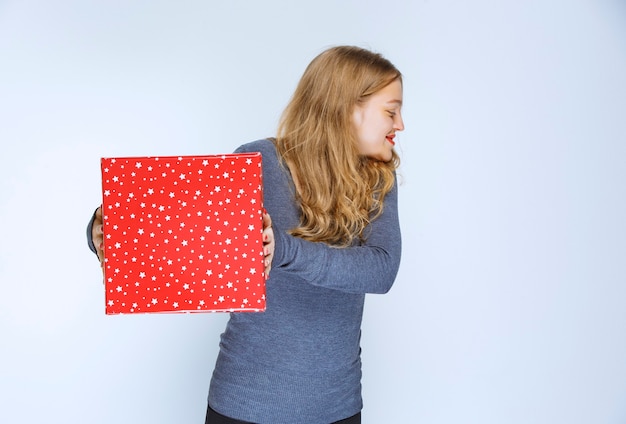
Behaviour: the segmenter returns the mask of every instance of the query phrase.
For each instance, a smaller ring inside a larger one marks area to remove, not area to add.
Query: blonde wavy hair
[[[385,195],[392,189],[395,179],[395,171],[399,165],[399,158],[395,151],[390,162],[381,162],[359,154],[353,115],[354,107],[395,80],[402,80],[402,75],[390,62],[379,54],[358,47],[348,46],[337,46],[324,51],[309,64],[281,118],[274,141],[279,154],[287,165],[297,184],[295,195],[301,209],[300,225],[289,232],[294,235],[310,241],[323,242],[339,247],[344,247],[365,239],[364,231],[369,222],[382,214]]]

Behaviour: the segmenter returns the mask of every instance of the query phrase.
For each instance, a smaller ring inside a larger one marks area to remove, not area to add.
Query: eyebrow
[[[392,104],[394,103],[400,105],[398,106],[402,106],[402,100],[397,100],[393,99],[395,100],[391,100],[386,103],[388,104]]]

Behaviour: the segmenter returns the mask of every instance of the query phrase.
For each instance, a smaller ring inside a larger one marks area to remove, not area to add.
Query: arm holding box
[[[297,225],[300,211],[295,199],[295,187],[287,167],[282,164],[272,141],[265,139],[240,146],[235,152],[261,152],[263,163],[264,205],[272,217],[275,240],[275,250],[272,265],[274,272],[285,272],[310,284],[351,293],[385,293],[389,291],[394,281],[400,265],[401,249],[401,238],[397,204],[398,198],[397,182],[385,198],[385,206],[382,214],[365,229],[365,241],[360,245],[342,248],[334,247],[322,242],[311,242],[291,235],[286,232]]]
[[[385,293],[389,291],[394,281],[400,265],[401,249],[401,239],[397,208],[397,182],[393,189],[385,198],[385,206],[383,214],[370,224],[366,231],[367,240],[361,245],[343,248],[336,248],[323,243],[310,242],[290,235],[280,229],[275,228],[276,245],[273,269],[291,273],[311,284],[353,293]]]

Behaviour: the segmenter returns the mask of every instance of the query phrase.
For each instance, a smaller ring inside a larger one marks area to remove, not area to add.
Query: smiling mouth
[[[394,142],[395,134],[390,135],[386,136],[387,141],[393,146],[395,146],[395,140]]]

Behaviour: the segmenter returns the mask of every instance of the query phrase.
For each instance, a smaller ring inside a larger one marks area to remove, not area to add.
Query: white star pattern
[[[103,211],[105,240],[105,309],[107,314],[170,312],[265,311],[265,275],[256,271],[262,264],[262,194],[261,157],[259,153],[212,156],[113,158],[102,158]],[[116,248],[106,249],[106,244]],[[220,229],[212,232],[211,227]]]

